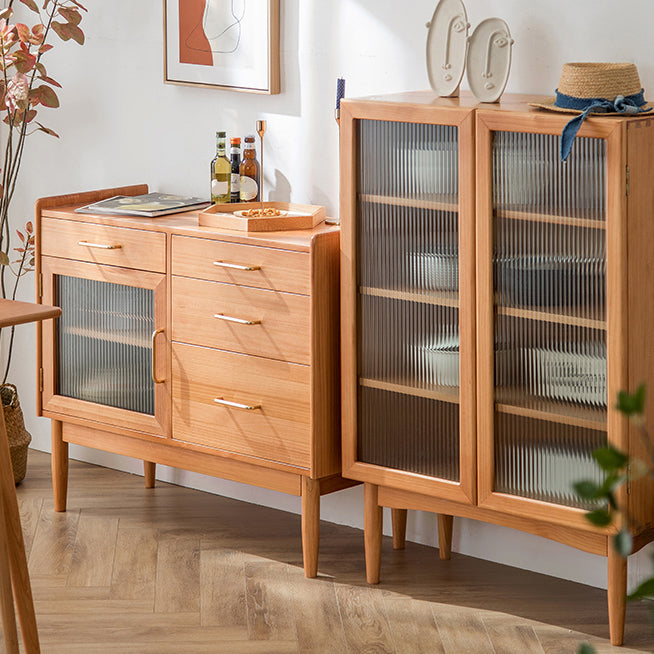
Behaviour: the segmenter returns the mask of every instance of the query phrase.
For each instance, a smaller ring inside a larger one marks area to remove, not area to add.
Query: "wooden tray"
[[[246,217],[235,215],[235,212],[261,208],[262,203],[252,202],[215,204],[199,213],[199,226],[223,228],[241,231],[253,232],[268,231],[286,231],[312,228],[325,220],[326,210],[324,206],[299,204],[269,201],[263,203],[263,208],[274,208],[287,213],[288,215],[269,217]]]

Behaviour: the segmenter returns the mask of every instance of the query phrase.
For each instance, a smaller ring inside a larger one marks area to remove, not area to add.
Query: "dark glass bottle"
[[[254,135],[249,135],[244,138],[244,147],[243,158],[240,165],[240,202],[258,202],[260,199],[260,168],[259,163],[256,158],[255,139]]]
[[[231,147],[230,151],[231,171],[231,185],[230,192],[231,202],[236,203],[240,202],[240,160],[241,162],[240,148],[241,138],[235,137],[230,139],[230,143]]]

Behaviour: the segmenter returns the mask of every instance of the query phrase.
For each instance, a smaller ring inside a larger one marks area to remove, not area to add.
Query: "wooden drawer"
[[[306,366],[178,343],[173,343],[172,371],[173,387],[173,433],[175,439],[212,447],[236,453],[308,468],[310,463],[310,368]],[[250,407],[259,407],[251,409],[225,406],[214,402],[216,398]]]
[[[172,340],[304,364],[310,364],[310,300],[309,296],[173,276],[172,291],[173,302],[172,313]]]
[[[155,232],[48,218],[43,218],[41,242],[43,255],[85,261],[134,269],[158,272],[165,272],[166,267],[165,234]]]
[[[260,288],[264,288],[309,295],[311,287],[310,255],[308,253],[188,237],[172,236],[172,273],[176,275],[203,279]]]

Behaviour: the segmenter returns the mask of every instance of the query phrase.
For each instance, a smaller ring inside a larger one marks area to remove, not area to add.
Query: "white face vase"
[[[241,22],[245,14],[246,0],[206,0],[203,19],[203,28],[213,53],[226,54],[236,52],[239,48],[241,36]]]

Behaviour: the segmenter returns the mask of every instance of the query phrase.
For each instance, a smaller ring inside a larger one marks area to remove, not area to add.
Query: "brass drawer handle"
[[[214,265],[221,267],[238,270],[245,271],[253,271],[260,270],[262,266],[256,265],[247,265],[228,262],[222,261],[213,261]]]
[[[222,314],[214,314],[214,318],[230,322],[246,325],[254,325],[261,324],[262,320],[250,320],[233,317]]]
[[[152,353],[151,372],[152,379],[155,384],[165,383],[165,379],[158,379],[156,376],[156,339],[158,335],[164,332],[164,328],[160,328],[153,331],[152,336],[152,347],[151,351]]]
[[[122,244],[106,244],[96,243],[84,241],[78,241],[78,245],[87,247],[91,248],[106,249],[110,250],[113,249],[118,249],[122,248]]]
[[[261,409],[261,405],[249,405],[225,400],[222,398],[214,398],[214,402],[221,405],[233,408],[236,408],[250,411],[254,410]]]

